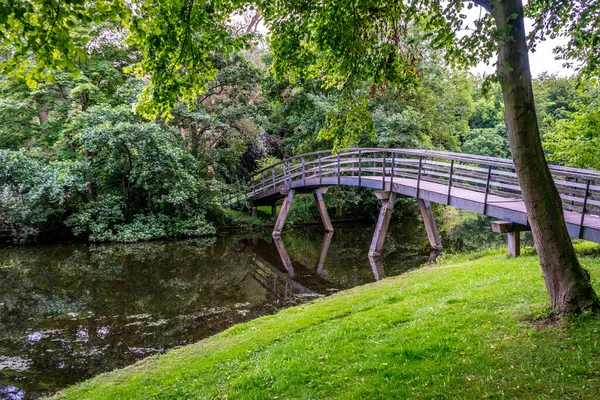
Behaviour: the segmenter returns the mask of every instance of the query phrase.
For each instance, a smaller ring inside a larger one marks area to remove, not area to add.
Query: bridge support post
[[[251,216],[256,218],[257,216],[257,207],[253,206],[251,208]]]
[[[373,275],[375,280],[378,281],[385,278],[385,272],[381,258],[382,257],[376,256],[378,257],[369,256],[369,261],[372,269]]]
[[[493,221],[492,224],[492,231],[495,233],[508,233],[507,237],[508,257],[516,257],[520,256],[520,231],[529,231],[530,227],[523,225],[507,221]]]
[[[419,208],[422,216],[430,245],[432,252],[439,254],[441,253],[443,249],[441,240],[433,214],[429,202],[421,199],[418,199]],[[435,257],[430,257],[430,260]]]
[[[293,199],[295,193],[295,189],[290,189],[282,204],[279,215],[276,222],[272,235],[274,237],[280,237],[286,221]]]
[[[385,192],[381,191],[375,193],[378,199],[383,200],[372,241],[369,251],[369,257],[376,257],[380,255],[383,249],[385,239],[394,207],[396,196],[395,192]]]
[[[271,206],[271,215],[273,216],[277,215],[277,206],[278,205],[274,204],[272,205]]]
[[[322,195],[321,188],[316,188],[313,193],[316,204],[321,218],[325,229],[328,232],[333,232],[334,230],[326,207]]]
[[[516,257],[520,256],[520,232],[518,231],[516,232],[512,232],[508,233],[507,238],[508,256],[511,257]]]

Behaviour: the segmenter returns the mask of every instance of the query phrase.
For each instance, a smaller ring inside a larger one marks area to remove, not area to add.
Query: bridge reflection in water
[[[260,285],[275,296],[277,304],[284,306],[303,302],[311,298],[319,298],[344,289],[338,284],[328,279],[329,274],[326,267],[326,261],[334,233],[326,232],[323,237],[318,255],[312,268],[297,261],[292,261],[281,236],[272,237],[277,253],[265,251],[270,246],[257,246],[258,242],[249,246],[248,250],[254,253],[253,269],[251,275]],[[385,271],[381,257],[368,256],[374,281],[378,281],[386,277]],[[433,262],[440,253],[436,251],[431,251],[429,261]]]

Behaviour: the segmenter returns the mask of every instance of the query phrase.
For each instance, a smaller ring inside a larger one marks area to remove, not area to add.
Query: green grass
[[[246,398],[251,399],[280,398],[314,399],[331,398],[533,398],[600,399],[600,319],[589,316],[576,317],[552,327],[540,323],[548,314],[548,301],[536,256],[530,255],[514,260],[499,254],[491,254],[475,260],[445,259],[440,266],[423,268],[404,275],[353,289],[304,305],[284,310],[278,314],[236,326],[205,341],[141,361],[131,367],[105,374],[63,391],[64,398],[81,399],[128,399]],[[600,290],[600,258],[596,258],[598,247],[582,247],[582,262],[590,270],[596,288]]]

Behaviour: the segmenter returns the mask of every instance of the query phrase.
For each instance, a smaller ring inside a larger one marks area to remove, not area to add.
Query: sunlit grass
[[[203,342],[144,360],[128,368],[103,375],[64,391],[65,398],[142,399],[211,398],[382,398],[582,398],[597,399],[600,395],[600,319],[584,315],[551,327],[540,324],[548,314],[548,301],[537,260],[532,254],[513,260],[498,252],[475,260],[448,257],[440,266],[423,268],[404,275],[353,289],[232,328]],[[600,289],[600,259],[595,257],[599,246],[579,245],[583,264],[590,270],[596,288]]]

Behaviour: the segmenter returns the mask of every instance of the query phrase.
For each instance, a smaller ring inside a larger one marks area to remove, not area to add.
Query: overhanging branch
[[[480,6],[487,10],[489,12],[491,12],[492,5],[490,0],[470,0],[475,4]]]

